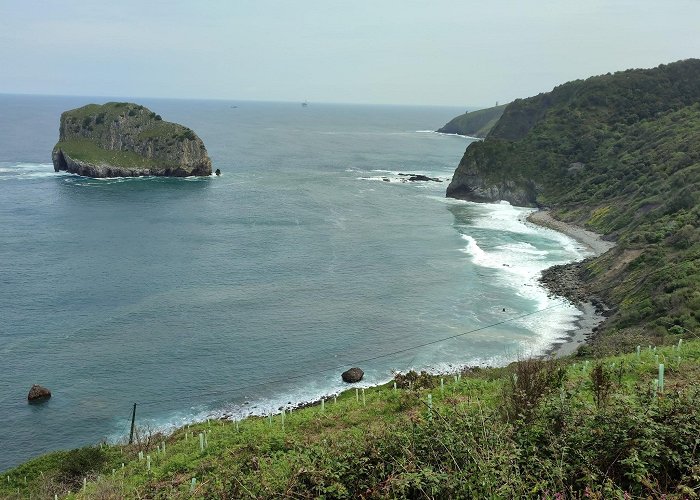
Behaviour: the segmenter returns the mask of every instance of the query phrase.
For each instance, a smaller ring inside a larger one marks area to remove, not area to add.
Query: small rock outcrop
[[[364,371],[357,367],[354,367],[346,371],[341,374],[342,380],[347,383],[355,383],[361,381],[364,375]]]
[[[36,384],[34,384],[31,388],[28,394],[27,398],[29,402],[39,402],[47,400],[51,397],[51,391],[43,386]]]
[[[201,139],[190,129],[179,124],[163,121],[161,117],[143,106],[122,102],[111,102],[103,105],[92,104],[62,113],[60,121],[59,141],[53,149],[52,158],[55,171],[65,171],[89,177],[184,176],[209,176],[212,172],[211,160]]]

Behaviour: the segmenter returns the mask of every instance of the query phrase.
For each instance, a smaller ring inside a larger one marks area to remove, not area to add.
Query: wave
[[[378,169],[373,169],[368,171],[364,171],[355,169],[347,169],[346,172],[358,174],[363,174],[356,177],[357,180],[370,181],[377,181],[389,183],[413,184],[417,186],[423,186],[435,184],[440,185],[447,183],[451,180],[451,176],[445,176],[443,171],[439,173],[424,171],[412,171],[409,173],[392,170]],[[441,182],[431,181],[410,181],[409,178],[414,175],[423,175],[433,179],[437,179]]]
[[[72,175],[64,172],[55,172],[53,164],[41,163],[2,163],[0,167],[0,181],[7,180],[27,180],[61,176]]]
[[[554,343],[565,338],[581,315],[581,311],[566,299],[552,296],[538,281],[541,271],[553,265],[581,259],[586,253],[582,246],[567,236],[528,225],[521,216],[532,211],[507,205],[493,204],[482,210],[483,217],[477,217],[469,226],[475,229],[474,234],[483,234],[484,241],[490,241],[489,234],[484,229],[500,233],[504,232],[529,237],[537,237],[550,241],[551,249],[540,248],[527,241],[496,243],[482,248],[474,235],[465,233],[460,236],[466,243],[462,251],[469,256],[472,263],[477,266],[497,270],[495,277],[501,285],[511,289],[516,297],[532,302],[532,314],[515,320],[511,323],[534,333],[536,337],[527,339],[528,348],[535,352],[543,352]],[[540,314],[536,313],[544,310],[548,312]],[[542,320],[545,313],[547,320]]]
[[[432,130],[418,130],[414,133],[426,133],[438,135],[442,136],[457,137],[467,139],[474,141],[480,141],[484,139],[482,138],[462,134],[452,133],[448,133],[440,132]]]

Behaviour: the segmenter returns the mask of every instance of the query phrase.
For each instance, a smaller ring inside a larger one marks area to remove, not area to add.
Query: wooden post
[[[134,403],[133,406],[132,415],[131,426],[130,431],[129,444],[133,444],[133,440],[135,428],[135,419],[136,407],[136,403]]]

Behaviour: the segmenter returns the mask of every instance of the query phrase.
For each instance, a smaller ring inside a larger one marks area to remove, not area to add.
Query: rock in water
[[[34,384],[31,388],[28,394],[28,402],[39,402],[47,400],[51,397],[51,391],[43,386],[36,384]]]
[[[341,374],[342,380],[347,383],[354,383],[358,382],[363,379],[364,372],[360,368],[354,367],[346,371]]]
[[[209,176],[212,172],[211,160],[201,139],[190,129],[179,124],[163,121],[159,115],[140,105],[122,102],[110,102],[103,105],[90,104],[61,114],[59,140],[53,150],[52,158],[55,171],[65,171],[89,177],[183,176]]]

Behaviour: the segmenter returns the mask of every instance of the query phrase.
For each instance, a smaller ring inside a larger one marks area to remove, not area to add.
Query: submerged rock
[[[39,402],[47,400],[51,397],[51,391],[43,386],[36,384],[34,384],[31,388],[28,394],[28,402]]]
[[[354,367],[346,371],[341,374],[342,380],[347,383],[355,383],[361,381],[364,375],[364,371],[357,367]]]

